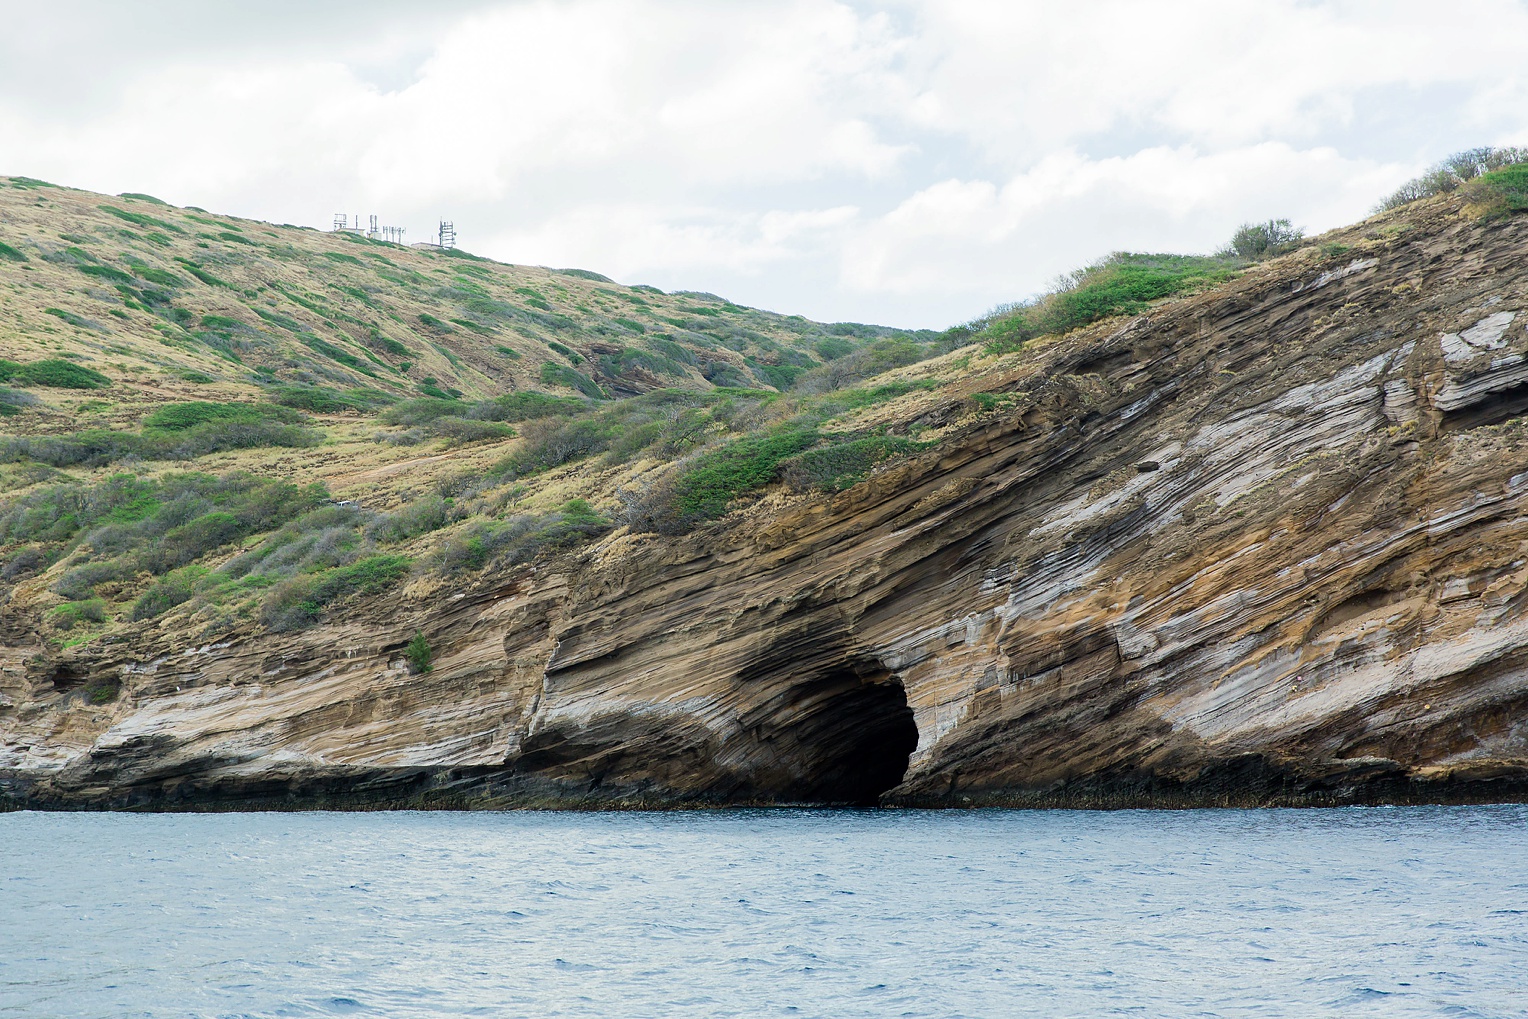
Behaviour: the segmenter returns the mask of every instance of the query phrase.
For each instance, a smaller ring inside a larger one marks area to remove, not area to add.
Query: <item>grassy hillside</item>
[[[424,599],[594,541],[622,541],[701,528],[747,500],[830,498],[898,462],[936,448],[942,437],[1023,402],[1012,386],[1016,364],[1071,330],[1212,287],[1247,268],[1236,256],[1113,255],[1062,280],[1052,293],[938,335],[851,324],[825,325],[738,306],[717,297],[619,286],[588,272],[526,267],[169,207],[146,196],[103,197],[19,178],[0,179],[0,626],[15,640],[64,648],[129,631],[197,641],[251,628],[299,629],[400,583]],[[1332,239],[1290,255],[1318,262],[1352,256]]]
[[[791,387],[829,394],[945,349],[935,335],[851,323],[827,325],[739,306],[713,295],[621,286],[591,272],[506,265],[475,257],[174,208],[145,195],[101,196],[14,176],[0,179],[0,574],[9,621],[66,647],[127,627],[159,626],[203,634],[246,625],[299,628],[346,601],[412,578],[445,578],[570,547],[641,516],[631,503],[648,473],[686,457],[732,460],[703,485],[674,489],[681,511],[659,525],[669,531],[721,514],[728,498],[773,478],[779,456],[740,466],[718,449],[788,423],[790,453],[808,453],[831,406],[803,415]],[[640,499],[650,520],[662,499]]]
[[[914,334],[859,324],[829,325],[742,307],[713,295],[620,286],[592,272],[503,265],[462,252],[415,249],[353,235],[262,223],[172,207],[146,196],[102,196],[14,177],[0,181],[0,344],[13,362],[65,357],[130,382],[184,391],[183,382],[217,381],[257,387],[318,386],[393,394],[483,397],[524,389],[562,390],[599,398],[627,396],[673,385],[787,388],[800,374],[872,340]]]

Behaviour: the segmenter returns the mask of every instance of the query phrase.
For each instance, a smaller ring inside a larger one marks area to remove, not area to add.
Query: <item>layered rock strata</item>
[[[1348,251],[1313,249],[1250,272],[1218,290],[1052,342],[942,387],[938,404],[891,426],[943,428],[940,445],[836,496],[776,494],[682,539],[621,533],[579,554],[446,593],[416,585],[301,634],[240,633],[197,647],[156,629],[60,654],[31,643],[22,618],[10,620],[0,698],[0,782],[11,805],[117,806],[658,805],[786,801],[1070,805],[1317,803],[1520,798],[1528,787],[1528,445],[1528,225],[1471,223],[1444,203],[1347,232]],[[419,628],[439,651],[432,673],[410,674],[401,649]],[[122,686],[116,702],[93,707],[79,691],[104,679]]]

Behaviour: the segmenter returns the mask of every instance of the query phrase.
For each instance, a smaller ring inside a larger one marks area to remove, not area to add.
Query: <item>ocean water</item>
[[[448,813],[143,815],[17,813],[0,815],[0,1016],[134,1017],[233,1016],[821,1017],[1200,1016],[1296,1017],[1528,1016],[1528,807],[1506,806],[1253,811],[969,812],[748,811],[644,814]]]

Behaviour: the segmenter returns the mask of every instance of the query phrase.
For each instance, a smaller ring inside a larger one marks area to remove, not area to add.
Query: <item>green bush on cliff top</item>
[[[1473,204],[1483,207],[1487,217],[1491,217],[1528,211],[1528,164],[1506,167],[1486,174],[1467,185],[1467,196]]]
[[[1418,177],[1408,181],[1381,202],[1375,211],[1394,209],[1421,199],[1455,191],[1468,182],[1513,165],[1528,163],[1528,148],[1516,147],[1491,147],[1487,146],[1457,152],[1447,157]]]
[[[1052,292],[1031,302],[1003,307],[975,324],[991,352],[998,353],[1016,349],[1030,339],[1046,334],[1060,334],[1110,316],[1140,313],[1152,302],[1190,290],[1206,287],[1235,276],[1238,262],[1233,257],[1131,253],[1118,252],[1062,278]]]

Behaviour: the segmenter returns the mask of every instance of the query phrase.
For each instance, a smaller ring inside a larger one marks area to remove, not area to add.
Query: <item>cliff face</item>
[[[1528,451],[1519,414],[1528,409],[1528,233],[1523,219],[1476,225],[1443,202],[1351,230],[1209,293],[1022,352],[942,387],[937,403],[890,427],[946,426],[939,446],[834,497],[774,493],[715,526],[682,538],[619,534],[582,553],[456,591],[417,584],[303,634],[237,633],[208,646],[186,647],[158,631],[60,653],[8,639],[0,705],[0,766],[11,803],[101,805],[565,805],[803,800],[938,804],[1163,804],[1517,798],[1528,788]],[[401,650],[418,628],[437,650],[433,672],[410,675]],[[117,701],[95,707],[82,691],[119,681]]]

